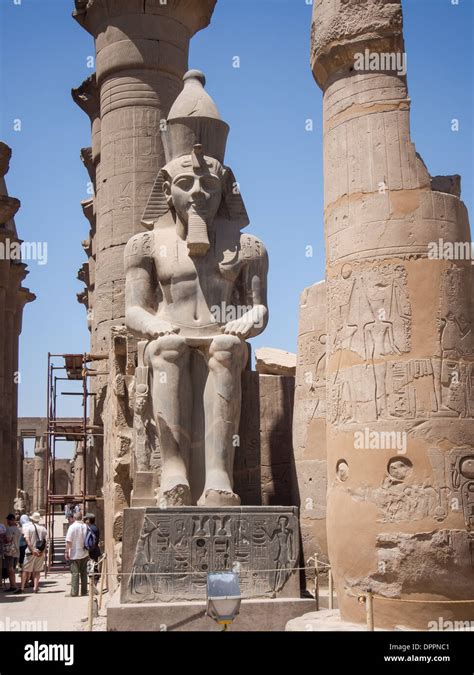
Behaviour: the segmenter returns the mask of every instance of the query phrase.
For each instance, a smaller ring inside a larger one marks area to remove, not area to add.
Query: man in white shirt
[[[83,518],[81,510],[74,513],[74,520],[73,524],[69,526],[66,537],[66,551],[65,555],[66,559],[71,561],[71,572],[72,576],[71,585],[71,597],[77,597],[79,593],[79,578],[81,585],[81,595],[85,596],[88,593],[87,588],[88,583],[87,574],[87,562],[89,558],[89,554],[84,545],[87,532],[87,527],[82,521]]]
[[[25,558],[22,570],[21,587],[20,592],[24,591],[28,577],[31,573],[35,593],[39,592],[39,583],[41,571],[43,571],[45,562],[45,554],[47,546],[47,532],[45,527],[39,524],[41,517],[39,512],[34,512],[30,517],[30,522],[23,527],[23,534],[27,547],[25,553]]]

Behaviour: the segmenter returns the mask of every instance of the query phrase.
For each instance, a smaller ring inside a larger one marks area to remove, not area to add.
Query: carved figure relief
[[[281,515],[277,513],[262,514],[254,513],[244,514],[214,513],[193,515],[189,512],[178,515],[164,512],[157,515],[146,515],[136,548],[134,561],[128,585],[131,601],[170,600],[179,597],[205,597],[207,572],[229,570],[238,565],[244,597],[273,597],[282,590],[295,568],[297,559],[296,522],[294,514]]]

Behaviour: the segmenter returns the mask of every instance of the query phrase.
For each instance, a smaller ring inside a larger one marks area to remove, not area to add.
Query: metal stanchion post
[[[89,570],[89,594],[88,617],[88,631],[92,631],[93,624],[94,592],[94,579],[93,570]]]
[[[100,565],[101,574],[100,575],[100,585],[98,605],[99,611],[102,606],[102,601],[104,586],[104,582],[107,569],[107,560],[105,552]]]
[[[366,609],[367,631],[374,631],[374,624],[373,601],[373,595],[371,591],[368,591],[366,595]]]
[[[319,578],[318,557],[316,553],[314,556],[314,571],[315,575],[314,586],[314,594],[316,607],[316,611],[319,611],[320,607],[319,600]]]
[[[333,579],[332,572],[331,568],[329,568],[328,573],[329,589],[328,606],[331,611],[333,608]]]

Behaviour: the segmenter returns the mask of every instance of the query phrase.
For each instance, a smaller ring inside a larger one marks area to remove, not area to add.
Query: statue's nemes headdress
[[[241,227],[248,225],[249,221],[245,206],[232,171],[223,165],[229,127],[221,118],[214,102],[204,89],[206,80],[204,74],[197,70],[190,70],[184,76],[184,88],[174,103],[167,118],[167,130],[161,132],[167,164],[182,157],[184,166],[195,166],[197,161],[202,161],[202,155],[216,160],[220,163],[219,174],[223,179],[223,198],[217,216],[235,222]],[[141,223],[151,230],[155,221],[170,209],[163,190],[163,184],[168,177],[165,166],[159,172],[148,201]]]

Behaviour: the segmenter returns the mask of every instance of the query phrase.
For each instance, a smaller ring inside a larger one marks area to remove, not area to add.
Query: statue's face
[[[409,460],[399,459],[393,459],[389,461],[388,469],[389,473],[393,478],[397,480],[402,481],[408,476],[411,471],[411,463]]]
[[[200,168],[195,169],[189,157],[177,159],[165,168],[170,176],[171,182],[165,182],[163,186],[166,195],[170,200],[180,219],[183,223],[188,224],[190,214],[194,213],[204,220],[208,226],[213,222],[219,208],[222,197],[222,185],[221,178],[216,174],[219,169],[217,161],[206,157]]]

